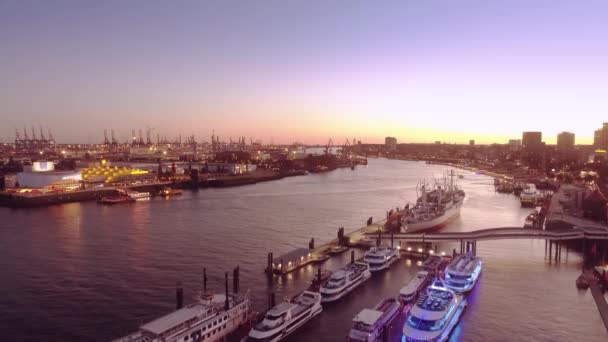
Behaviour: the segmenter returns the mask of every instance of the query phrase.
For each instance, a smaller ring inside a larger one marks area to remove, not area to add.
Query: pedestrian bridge
[[[519,227],[503,227],[501,228],[492,228],[466,232],[447,232],[425,233],[388,233],[368,232],[364,235],[369,239],[378,238],[379,234],[382,240],[395,240],[409,242],[422,242],[420,243],[471,241],[497,240],[512,239],[536,239],[558,241],[587,239],[598,240],[608,240],[608,229],[604,230],[596,228],[592,228],[576,227],[572,229],[563,231],[550,231],[530,229],[526,229]]]

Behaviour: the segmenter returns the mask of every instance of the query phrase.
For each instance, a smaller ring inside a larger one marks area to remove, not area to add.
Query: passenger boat
[[[416,303],[408,313],[406,321],[403,327],[403,331],[402,342],[447,341],[450,335],[462,316],[467,304],[463,296],[454,292],[446,286],[442,279],[438,277],[425,290],[419,297]]]
[[[373,309],[364,309],[356,315],[353,320],[353,324],[348,336],[347,341],[352,342],[371,342],[382,341],[382,332],[386,329],[399,313],[400,307],[399,301],[394,298],[389,298],[384,300]]]
[[[369,264],[369,268],[371,272],[375,272],[380,271],[387,269],[395,262],[401,257],[398,249],[386,246],[377,246],[369,249],[364,255],[364,261]]]
[[[292,299],[291,301],[282,303],[274,307],[267,312],[263,320],[252,328],[246,341],[251,342],[257,341],[270,342],[280,341],[322,312],[321,299],[321,294],[308,291],[304,291]]]
[[[447,266],[445,273],[445,284],[451,289],[459,293],[464,293],[473,289],[479,277],[482,270],[482,262],[481,258],[475,256],[470,252],[465,254],[459,255]]]
[[[434,189],[429,191],[426,184],[421,185],[416,191],[420,190],[421,194],[416,203],[412,208],[408,208],[404,210],[401,218],[401,223],[405,233],[409,233],[433,229],[441,227],[445,225],[459,216],[465,195],[464,191],[459,189],[454,182],[454,172],[452,170],[448,177],[444,178],[443,184],[436,183]]]
[[[416,299],[421,291],[427,286],[430,281],[430,275],[428,271],[419,271],[413,279],[406,285],[400,289],[399,295],[399,299],[403,305],[407,305],[413,303]]]
[[[346,266],[339,270],[334,272],[326,283],[321,286],[320,291],[323,303],[336,301],[343,297],[367,280],[371,277],[370,266],[369,264],[362,262],[356,262]]]
[[[243,325],[249,320],[251,312],[248,296],[216,294],[201,294],[196,303],[191,304],[141,326],[138,331],[127,336],[111,341],[115,342],[174,342],[197,341],[219,341]]]
[[[441,256],[437,255],[429,255],[424,261],[422,266],[424,270],[434,273],[438,273],[438,271],[440,268],[443,259]]]

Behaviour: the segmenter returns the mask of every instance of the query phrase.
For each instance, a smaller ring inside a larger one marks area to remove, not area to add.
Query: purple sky
[[[115,129],[120,140],[128,139],[131,129],[154,127],[154,131],[171,138],[179,134],[196,134],[198,141],[208,140],[212,130],[226,139],[243,135],[264,141],[322,143],[330,137],[341,142],[347,137],[378,143],[387,135],[396,136],[400,142],[464,142],[473,137],[479,142],[501,142],[520,136],[522,130],[542,130],[550,144],[560,130],[575,131],[579,143],[590,143],[593,131],[608,119],[608,1],[429,1],[282,0],[278,1],[48,1],[0,0],[0,137],[4,142],[14,139],[14,129],[32,125],[51,128],[59,142],[98,142],[103,139],[103,129]]]

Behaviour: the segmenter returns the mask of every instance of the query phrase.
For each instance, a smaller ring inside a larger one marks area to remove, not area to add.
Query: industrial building
[[[51,190],[58,189],[66,190],[78,187],[82,178],[81,172],[77,171],[56,171],[52,162],[42,161],[36,161],[30,166],[24,166],[24,172],[17,173],[15,186],[23,188],[30,188]]]

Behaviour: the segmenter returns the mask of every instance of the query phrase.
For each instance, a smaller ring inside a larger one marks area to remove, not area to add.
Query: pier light
[[[447,254],[445,252],[441,252],[441,255],[444,256]]]
[[[407,247],[407,251],[412,251],[412,247]]]
[[[418,252],[421,253],[423,252],[423,249],[422,248],[418,248]]]
[[[400,250],[401,248],[401,246],[397,246],[397,250]]]
[[[429,250],[430,255],[431,254],[434,254],[434,250],[430,249],[432,250]]]
[[[311,257],[312,254],[310,253],[308,253],[308,257]]]
[[[288,263],[288,266],[292,264],[292,262],[290,260]]]

